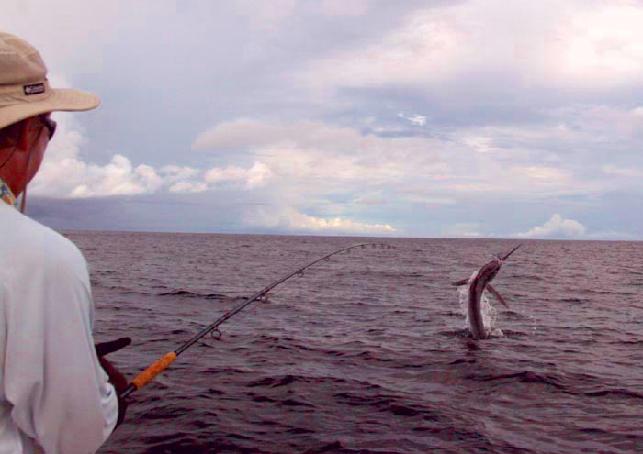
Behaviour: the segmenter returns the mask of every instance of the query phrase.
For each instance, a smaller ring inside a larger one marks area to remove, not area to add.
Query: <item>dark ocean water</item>
[[[222,326],[222,340],[207,339],[188,350],[157,380],[136,394],[125,423],[110,438],[101,453],[276,452],[503,452],[514,453],[643,452],[643,242],[528,241],[505,265],[493,284],[507,299],[511,309],[499,307],[495,324],[505,335],[482,341],[469,340],[456,289],[449,282],[467,277],[494,254],[511,248],[516,240],[476,240],[385,239],[394,249],[365,249],[334,257],[273,291],[267,304],[255,304]],[[299,266],[337,248],[361,241],[354,238],[342,238],[76,232],[67,234],[84,252],[90,265],[97,311],[96,338],[100,341],[123,336],[133,337],[132,346],[111,356],[115,363],[131,376],[257,290]]]

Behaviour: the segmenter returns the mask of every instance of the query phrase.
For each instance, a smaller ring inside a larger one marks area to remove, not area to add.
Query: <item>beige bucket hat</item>
[[[37,50],[24,40],[8,33],[0,31],[0,129],[29,117],[53,111],[83,111],[92,109],[98,106],[100,102],[99,98],[93,94],[73,89],[59,89],[51,88],[46,77],[47,69]]]

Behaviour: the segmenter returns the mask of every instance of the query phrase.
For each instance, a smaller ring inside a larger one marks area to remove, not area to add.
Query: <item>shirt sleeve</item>
[[[4,373],[6,397],[13,405],[11,416],[18,427],[28,436],[32,438],[48,453],[74,454],[95,452],[106,440],[116,426],[118,407],[116,392],[97,361],[92,333],[93,309],[86,263],[79,250],[61,236],[53,241],[49,238],[43,241],[41,257],[31,257],[32,268],[29,274],[19,273],[27,277],[25,282],[12,283],[10,297],[13,301],[6,310],[7,325],[6,360]]]

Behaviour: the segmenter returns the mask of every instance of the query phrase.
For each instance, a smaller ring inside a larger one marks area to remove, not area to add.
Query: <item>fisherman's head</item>
[[[0,31],[0,176],[16,196],[24,192],[28,184],[38,171],[48,144],[56,131],[56,124],[51,118],[51,111],[81,111],[93,109],[99,104],[99,99],[95,95],[72,89],[57,89],[50,87],[47,77],[47,69],[37,50],[24,40],[8,33]]]

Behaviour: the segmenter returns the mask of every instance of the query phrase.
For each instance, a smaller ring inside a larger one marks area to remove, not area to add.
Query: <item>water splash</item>
[[[481,309],[483,325],[486,331],[489,332],[492,337],[503,337],[503,331],[495,326],[498,313],[495,307],[491,303],[488,292],[485,290],[481,297]],[[470,282],[477,276],[478,271],[472,272],[472,274],[466,284],[457,288],[460,311],[465,316],[464,323],[466,328],[469,329],[468,310],[468,290]]]

